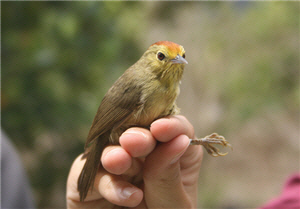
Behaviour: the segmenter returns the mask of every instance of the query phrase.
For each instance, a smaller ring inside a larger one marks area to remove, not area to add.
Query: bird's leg
[[[205,148],[208,153],[209,154],[215,157],[220,156],[224,156],[228,154],[229,153],[223,153],[217,148],[212,145],[217,144],[227,147],[227,146],[232,148],[231,146],[226,140],[223,136],[216,134],[218,133],[213,133],[203,138],[197,139],[190,139],[190,145],[201,145]]]

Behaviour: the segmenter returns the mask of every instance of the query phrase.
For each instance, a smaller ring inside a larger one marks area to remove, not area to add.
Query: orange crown
[[[175,55],[180,54],[181,56],[182,52],[182,46],[173,42],[167,41],[161,41],[157,42],[151,45],[151,46],[156,45],[162,45],[167,47],[169,52],[174,56],[174,55],[177,56]]]

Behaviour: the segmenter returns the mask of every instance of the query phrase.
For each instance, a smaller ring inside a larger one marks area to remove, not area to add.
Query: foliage
[[[93,2],[88,3],[78,2],[71,3],[63,2],[3,2],[2,19],[2,86],[2,124],[4,129],[20,149],[27,155],[26,162],[33,186],[37,192],[39,199],[52,191],[56,184],[61,184],[60,188],[63,192],[68,169],[76,156],[83,151],[83,144],[93,117],[103,95],[115,79],[132,63],[137,59],[141,52],[134,39],[130,39],[120,31],[120,27],[117,23],[118,17],[116,13],[123,6],[122,2],[111,4],[104,2],[99,3]],[[39,205],[52,205],[44,200]]]

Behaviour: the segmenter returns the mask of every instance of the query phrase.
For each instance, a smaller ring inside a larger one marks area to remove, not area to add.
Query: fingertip
[[[153,122],[150,127],[151,134],[159,141],[162,142],[167,142],[171,140],[180,135],[186,135],[193,139],[194,135],[194,129],[190,122],[183,116],[179,115],[174,115],[176,116],[171,116],[159,119]]]
[[[105,148],[102,155],[101,160],[104,169],[113,174],[119,175],[124,173],[125,172],[130,168],[132,163],[132,159],[130,155],[121,147],[119,146],[110,146],[106,148]]]
[[[172,169],[170,169],[170,165],[175,164],[173,163],[178,162],[181,157],[189,147],[189,139],[190,138],[185,135],[181,135],[168,142],[164,143],[160,143],[157,147],[146,159],[144,169],[145,169],[144,176],[153,178],[153,176],[156,176],[160,178],[162,176],[171,173],[173,173]]]
[[[172,124],[170,122],[170,118],[162,118],[153,122],[150,127],[150,130],[152,134],[157,140],[161,142],[165,142],[169,141],[170,137],[168,137],[168,132],[169,134]]]
[[[123,180],[120,176],[116,176],[111,174],[107,174],[103,176],[102,177],[99,182],[98,189],[99,193],[107,200],[115,205],[127,207],[135,207],[140,204],[143,198],[143,191],[135,186],[126,181]]]
[[[146,156],[151,152],[152,152],[155,147],[156,143],[156,141],[150,132],[151,131],[141,128],[130,128],[121,135],[119,141],[122,147],[123,148],[133,157],[142,157]]]
[[[122,206],[132,207],[136,207],[142,201],[143,197],[143,192],[139,189],[135,187],[129,186],[128,187],[122,188],[117,192],[120,194],[118,194],[120,198],[126,201],[126,205],[122,204]]]
[[[184,135],[181,135],[174,139],[174,141],[175,139],[177,143],[175,148],[177,148],[178,152],[177,150],[176,156],[175,154],[173,158],[170,162],[170,164],[174,164],[174,163],[178,162],[182,155],[185,153],[189,146],[190,142],[190,140],[188,136]]]

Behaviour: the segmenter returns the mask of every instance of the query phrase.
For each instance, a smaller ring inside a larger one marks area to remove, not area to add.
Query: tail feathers
[[[88,154],[87,155],[86,163],[85,164],[78,179],[78,189],[80,196],[80,201],[84,201],[87,195],[89,190],[91,187],[93,188],[95,177],[98,171],[100,164],[100,158],[103,150],[107,143],[108,139],[107,137],[103,138],[105,136],[101,136],[101,138],[99,137],[94,141]]]

